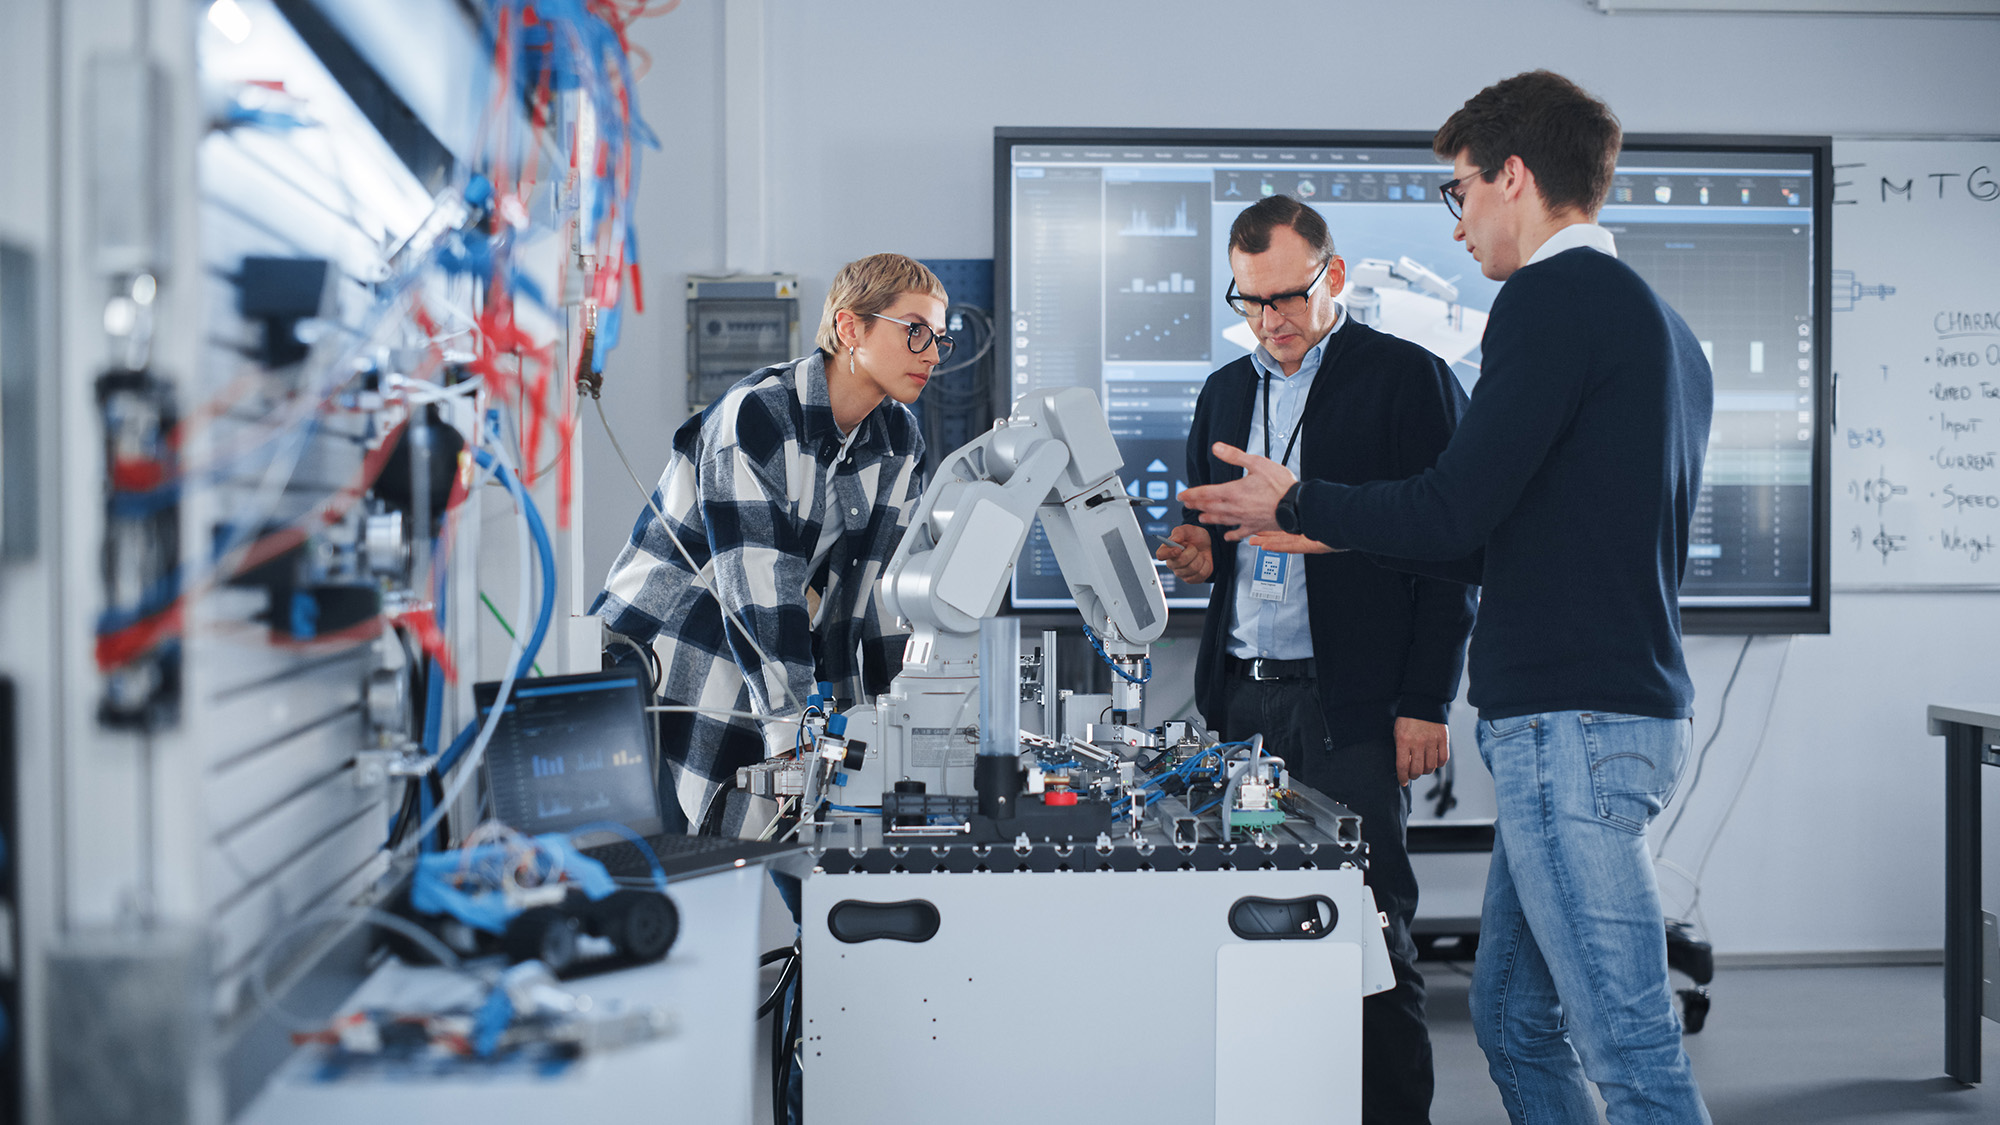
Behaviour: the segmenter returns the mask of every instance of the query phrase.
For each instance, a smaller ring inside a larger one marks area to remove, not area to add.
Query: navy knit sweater
[[[1682,655],[1678,596],[1712,412],[1712,373],[1690,328],[1628,266],[1593,249],[1577,248],[1516,270],[1495,300],[1482,344],[1482,374],[1465,415],[1436,466],[1410,479],[1351,486],[1311,480],[1302,487],[1299,504],[1304,534],[1331,546],[1420,560],[1458,560],[1484,547],[1483,572],[1456,575],[1484,585],[1469,658],[1470,700],[1487,719],[1558,710],[1598,710],[1677,719],[1691,715],[1692,688]]]

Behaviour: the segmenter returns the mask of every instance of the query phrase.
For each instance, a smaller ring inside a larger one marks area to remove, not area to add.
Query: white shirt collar
[[[1578,222],[1565,227],[1549,237],[1531,256],[1525,264],[1531,265],[1568,250],[1580,247],[1586,247],[1616,258],[1615,240],[1610,232],[1598,224],[1586,222]]]

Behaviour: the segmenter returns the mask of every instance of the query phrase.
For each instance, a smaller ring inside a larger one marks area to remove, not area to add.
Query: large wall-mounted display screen
[[[1147,533],[1162,536],[1179,520],[1185,446],[1196,398],[1207,375],[1255,347],[1249,327],[1222,302],[1231,278],[1225,242],[1237,212],[1260,197],[1288,193],[1325,216],[1350,278],[1342,300],[1351,316],[1427,347],[1450,363],[1468,392],[1476,390],[1484,323],[1499,288],[1452,237],[1453,223],[1436,190],[1452,172],[1428,150],[1428,134],[1336,134],[996,129],[996,261],[1007,399],[1041,388],[1082,385],[1099,393],[1124,454],[1126,479]],[[1714,366],[1716,410],[1682,599],[1686,627],[1697,632],[1823,632],[1827,626],[1827,270],[1830,146],[1823,138],[1628,137],[1601,223],[1615,233],[1619,254],[1687,318]],[[1066,585],[1038,528],[1016,568],[1011,600],[1018,611],[1069,606]],[[1209,590],[1180,584],[1162,567],[1171,607],[1204,608]]]

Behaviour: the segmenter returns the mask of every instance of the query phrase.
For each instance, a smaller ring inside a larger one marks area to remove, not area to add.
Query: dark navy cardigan
[[[1319,700],[1335,746],[1390,737],[1396,716],[1443,722],[1456,693],[1476,603],[1475,589],[1461,582],[1412,575],[1352,552],[1304,556],[1305,576]],[[1400,479],[1428,468],[1449,442],[1467,396],[1445,363],[1420,346],[1349,320],[1330,338],[1305,404],[1298,449],[1302,478],[1353,483]],[[1247,356],[1211,374],[1198,400],[1187,452],[1189,484],[1200,485],[1238,479],[1242,470],[1212,456],[1213,441],[1244,447],[1259,400],[1259,371]],[[1210,528],[1215,564],[1212,591],[1195,673],[1196,702],[1213,727],[1222,722],[1222,685],[1232,620],[1237,545],[1223,540],[1224,529]]]

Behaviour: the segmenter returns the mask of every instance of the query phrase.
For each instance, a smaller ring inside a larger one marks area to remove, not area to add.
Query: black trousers
[[[1362,834],[1370,855],[1365,880],[1390,922],[1385,935],[1396,981],[1394,989],[1363,998],[1362,1120],[1370,1125],[1427,1125],[1434,1087],[1432,1049],[1425,1018],[1425,985],[1415,965],[1417,952],[1409,931],[1419,895],[1406,847],[1409,790],[1397,783],[1394,739],[1370,741],[1336,747],[1329,736],[1311,680],[1256,681],[1233,676],[1225,680],[1221,737],[1241,741],[1261,732],[1267,752],[1283,758],[1293,779],[1346,805],[1362,817]]]

